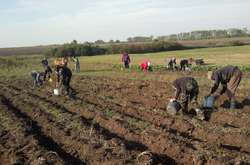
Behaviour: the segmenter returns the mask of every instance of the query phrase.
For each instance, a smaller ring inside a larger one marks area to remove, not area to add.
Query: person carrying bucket
[[[218,70],[211,72],[210,70],[208,73],[208,79],[209,79],[213,80],[213,85],[210,91],[210,93],[205,97],[208,97],[214,94],[218,88],[220,84],[221,84],[223,88],[222,89],[220,92],[220,95],[223,95],[225,92],[230,100],[230,109],[235,109],[235,94],[236,90],[240,83],[242,78],[242,73],[240,69],[236,66],[233,66],[229,65]]]
[[[71,70],[66,66],[64,65],[56,65],[55,70],[57,77],[57,86],[60,86],[61,90],[62,91],[66,91],[66,94],[70,97],[72,97],[72,94],[73,90],[70,85],[72,74]]]
[[[197,82],[194,78],[190,77],[182,77],[177,79],[172,83],[174,90],[175,88],[175,93],[173,98],[171,100],[172,102],[177,100],[180,102],[182,111],[185,113],[188,113],[188,106],[189,102],[194,106],[198,106],[197,98],[198,98],[199,91],[199,87]]]

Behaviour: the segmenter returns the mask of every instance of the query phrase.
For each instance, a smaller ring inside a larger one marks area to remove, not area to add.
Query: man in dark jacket
[[[63,66],[58,65],[57,67],[56,65],[56,69],[55,69],[57,77],[57,81],[60,86],[63,87],[64,90],[66,90],[67,95],[71,96],[73,90],[70,85],[71,77],[72,77],[72,73],[70,69],[66,66],[65,65]]]
[[[194,78],[190,77],[184,77],[176,79],[173,83],[173,87],[175,90],[175,95],[173,99],[171,100],[177,100],[178,98],[182,106],[182,108],[184,112],[188,112],[188,103],[190,102],[195,106],[197,106],[198,105],[197,100],[199,92],[199,87],[197,82]]]
[[[240,69],[236,66],[227,66],[213,72],[208,72],[208,78],[214,81],[213,85],[210,92],[208,96],[212,95],[218,88],[220,84],[221,84],[223,88],[222,89],[220,92],[220,95],[226,93],[230,100],[230,109],[234,109],[235,107],[235,93],[238,86],[240,82],[242,77],[242,73]]]

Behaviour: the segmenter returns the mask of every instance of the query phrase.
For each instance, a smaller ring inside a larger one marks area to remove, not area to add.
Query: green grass
[[[123,73],[128,74],[132,71],[138,71],[138,67],[141,62],[146,59],[149,59],[154,67],[154,71],[164,70],[165,65],[167,60],[168,59],[174,56],[178,59],[177,62],[182,58],[203,58],[207,64],[203,66],[196,66],[192,69],[199,71],[205,70],[203,71],[214,69],[228,64],[237,65],[247,71],[250,71],[250,46],[238,46],[234,47],[207,48],[200,49],[196,49],[179,51],[172,51],[156,53],[136,54],[131,54],[131,59],[132,59],[130,71],[123,71]],[[26,56],[4,56],[0,57],[0,75],[5,77],[14,76],[28,76],[31,71],[34,70],[43,71],[41,63],[43,56],[41,55],[28,55]],[[122,65],[121,62],[121,55],[118,54],[114,55],[107,55],[84,57],[80,57],[81,71],[80,75],[107,75],[115,73],[120,74]],[[73,69],[75,64],[69,62],[69,67]],[[51,64],[54,59],[50,59]]]

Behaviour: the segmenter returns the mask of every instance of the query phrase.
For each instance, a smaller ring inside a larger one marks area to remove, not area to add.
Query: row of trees
[[[196,31],[186,32],[175,34],[168,35],[164,36],[155,37],[151,36],[147,37],[148,36],[139,36],[131,37],[127,38],[127,42],[131,43],[132,42],[143,42],[162,41],[181,40],[192,40],[211,39],[227,38],[238,37],[245,37],[250,36],[250,30],[246,29],[248,28],[239,29],[235,28],[230,28],[232,29],[222,30],[200,30]],[[107,42],[106,42],[102,40],[98,40],[94,42],[97,44],[103,44],[107,43],[111,44],[116,43],[121,43],[121,41],[119,40],[113,41],[115,40],[111,40]]]
[[[171,40],[193,40],[210,39],[228,38],[235,37],[245,37],[250,36],[250,31],[246,28],[241,29],[231,28],[233,29],[223,30],[209,30],[195,31],[183,33],[169,35],[167,36],[161,36],[156,39],[166,41]]]
[[[142,42],[162,41],[181,40],[192,40],[211,39],[229,38],[236,37],[243,37],[250,36],[250,30],[246,29],[248,28],[239,29],[235,28],[230,28],[232,29],[222,30],[202,30],[187,32],[180,33],[163,36],[156,37],[152,36],[139,36],[131,37],[127,38],[127,41],[113,40],[108,41],[106,42],[103,40],[97,40],[93,43],[98,44],[111,44],[129,42],[127,43]]]
[[[156,52],[172,50],[180,50],[185,48],[182,45],[175,42],[158,42],[138,43],[117,44],[106,44],[102,46],[98,46],[97,44],[93,43],[86,43],[80,44],[76,42],[78,41],[73,41],[73,42],[65,44],[59,47],[53,48],[48,49],[45,53],[46,56],[62,57],[67,56],[89,56],[107,54],[118,54],[124,52],[124,51],[128,53],[139,53]]]

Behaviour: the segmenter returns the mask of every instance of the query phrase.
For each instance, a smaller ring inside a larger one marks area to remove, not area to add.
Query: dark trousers
[[[129,63],[130,62],[126,61],[124,63],[125,68],[129,68]]]
[[[64,89],[68,95],[71,95],[73,90],[70,85],[71,77],[72,76],[67,76],[63,78],[62,83]]]
[[[52,73],[52,69],[48,66],[45,67],[44,77],[43,78],[45,82],[47,76],[48,75],[49,80],[50,78]]]

